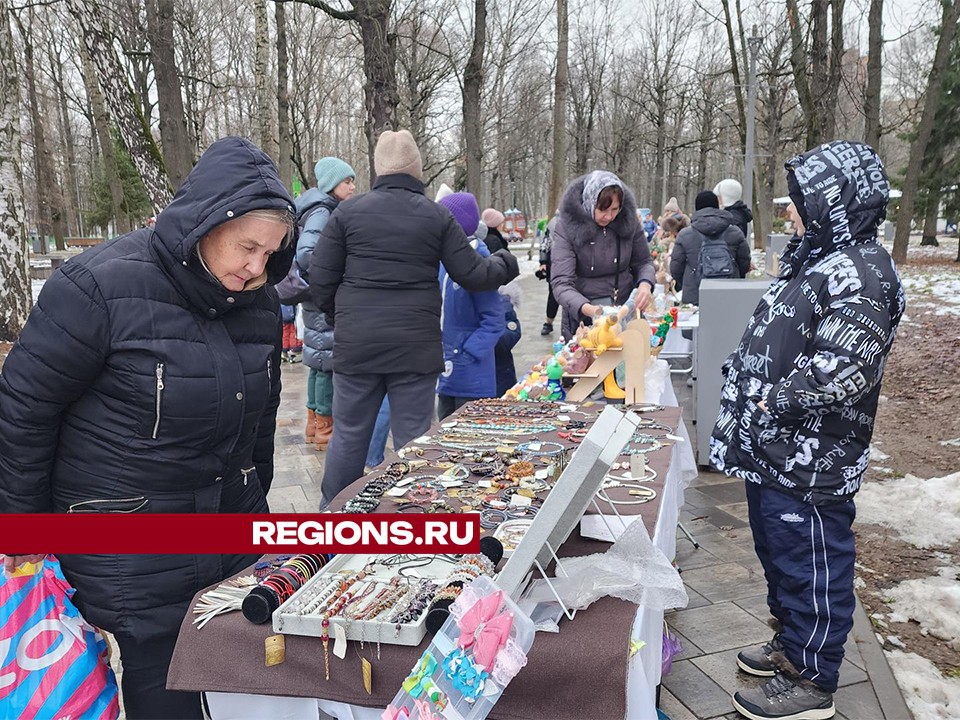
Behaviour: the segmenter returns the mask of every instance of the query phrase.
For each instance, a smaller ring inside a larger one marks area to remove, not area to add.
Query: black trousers
[[[438,394],[437,414],[439,420],[443,420],[465,404],[471,401],[473,398],[460,397]]]
[[[177,635],[173,634],[141,643],[129,635],[115,635],[120,651],[123,670],[121,682],[123,703],[126,717],[132,720],[199,720],[203,719],[200,692],[166,691],[167,672],[173,653]]]
[[[546,317],[549,319],[556,319],[559,309],[559,303],[555,298],[551,283],[550,282],[550,267],[548,263],[547,268],[547,277],[548,295],[546,307]]]

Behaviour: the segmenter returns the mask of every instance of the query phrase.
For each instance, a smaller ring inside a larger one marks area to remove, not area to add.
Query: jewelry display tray
[[[310,580],[273,613],[273,628],[276,633],[318,637],[323,635],[322,616],[318,614],[301,615],[292,611],[299,598],[322,588],[332,580],[332,575],[345,571],[359,571],[381,556],[357,555],[337,555],[323,568],[323,572]],[[381,643],[392,645],[415,646],[420,644],[426,633],[426,611],[421,614],[416,623],[401,624],[398,633],[396,623],[378,620],[352,620],[336,617],[330,619],[329,635],[332,641],[335,636],[334,625],[340,625],[345,631],[347,640]],[[434,555],[429,564],[417,565],[407,577],[414,579],[443,580],[451,573],[452,565]],[[371,575],[382,582],[388,582],[397,575],[395,567],[377,566]],[[416,559],[421,562],[432,556],[416,555]]]
[[[556,551],[577,527],[587,507],[595,501],[594,497],[610,467],[639,426],[640,418],[633,413],[606,407],[581,442],[526,532],[523,539],[494,578],[497,586],[517,601],[536,569],[544,579],[548,577],[546,569],[552,559],[557,559]],[[318,585],[326,585],[333,574],[343,571],[358,571],[382,556],[358,555],[337,555],[323,568],[323,572],[310,580],[273,613],[273,630],[278,633],[318,637],[323,636],[322,615],[301,616],[291,610],[300,598]],[[329,636],[334,639],[334,623],[344,628],[347,640],[383,643],[393,645],[418,646],[426,634],[426,611],[414,623],[402,624],[398,633],[394,622],[350,620],[336,617],[330,619]],[[445,579],[450,573],[451,565],[439,556],[411,555],[421,562],[432,557],[430,564],[419,565],[407,576],[417,579]],[[387,582],[397,574],[392,567],[376,566],[376,578]]]

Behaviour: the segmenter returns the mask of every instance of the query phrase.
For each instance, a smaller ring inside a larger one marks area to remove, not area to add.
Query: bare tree
[[[943,9],[938,41],[933,63],[927,82],[922,114],[913,140],[910,146],[909,162],[903,184],[903,193],[898,214],[893,250],[893,259],[900,264],[906,261],[907,250],[923,162],[928,142],[931,136],[938,107],[940,102],[945,72],[948,64],[960,14],[960,0],[941,0]]]
[[[568,56],[569,30],[567,6],[567,0],[557,0],[557,29],[558,37],[554,88],[553,129],[553,139],[550,189],[548,199],[548,208],[552,209],[557,207],[562,193],[566,177],[566,160],[567,150],[566,123],[568,88]]]
[[[292,171],[290,125],[288,71],[288,55],[285,10],[283,3],[275,3],[275,19],[277,31],[277,95],[278,117],[278,167],[281,179],[288,188],[292,188]]]
[[[57,249],[61,250],[65,249],[66,224],[63,212],[62,198],[59,182],[55,172],[53,150],[48,141],[44,120],[47,113],[45,108],[41,106],[42,101],[37,88],[37,70],[34,55],[34,39],[32,33],[25,29],[18,17],[13,15],[23,42],[24,60],[24,67],[31,123],[37,199],[39,212],[38,230],[42,243],[48,233],[54,236]],[[32,8],[28,13],[31,26],[33,23],[33,13]]]
[[[94,131],[100,147],[103,165],[103,170],[109,189],[116,232],[122,234],[131,230],[129,219],[124,210],[124,194],[110,121],[106,111],[103,98],[96,80],[93,64],[85,47],[81,42],[80,51],[82,63],[82,75],[91,107],[91,112],[94,123]]]
[[[23,203],[22,179],[20,165],[19,81],[20,69],[16,61],[10,27],[10,9],[7,0],[0,0],[0,341],[12,341],[16,339],[26,322],[32,303],[27,261],[26,222]]]
[[[94,64],[103,95],[110,109],[121,137],[140,175],[155,212],[159,212],[171,199],[171,192],[160,153],[150,133],[146,118],[138,112],[129,99],[132,91],[128,85],[122,68],[113,48],[112,37],[107,29],[102,9],[95,0],[67,0],[67,7],[80,26],[84,45]]]
[[[481,194],[481,176],[483,157],[482,134],[481,95],[483,80],[483,59],[486,40],[486,0],[474,0],[475,9],[473,39],[463,78],[463,127],[467,189],[479,198]]]
[[[807,124],[806,145],[811,147],[833,138],[835,127],[835,112],[842,73],[843,48],[843,13],[845,0],[812,0],[809,24],[809,37],[804,36],[803,23],[797,0],[786,0],[791,37],[791,62],[794,71],[796,90]]]
[[[276,157],[275,144],[273,138],[270,94],[268,87],[269,33],[268,16],[266,6],[266,0],[254,0],[255,30],[255,60],[254,75],[258,110],[257,115],[257,135],[260,146],[269,155]]]
[[[865,142],[879,151],[881,132],[880,110],[881,103],[882,67],[881,67],[883,43],[882,30],[883,0],[870,0],[870,7],[868,17],[868,36],[867,80],[864,96],[865,134]]]
[[[173,188],[179,188],[193,166],[192,144],[189,139],[183,105],[180,74],[176,64],[173,27],[175,20],[174,0],[146,0],[146,19],[150,42],[150,57],[155,75],[159,109],[159,122],[164,164]]]
[[[384,129],[396,129],[398,98],[396,75],[396,36],[389,32],[391,0],[349,0],[352,10],[337,9],[323,0],[294,0],[319,9],[337,19],[357,23],[363,48],[365,81],[364,88],[366,114],[365,127],[368,145],[370,180],[375,177],[374,160],[374,151],[377,139]]]

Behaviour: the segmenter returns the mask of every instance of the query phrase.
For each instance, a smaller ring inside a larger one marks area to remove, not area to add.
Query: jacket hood
[[[733,218],[727,210],[722,210],[714,208],[705,208],[695,212],[691,220],[691,226],[704,235],[711,237],[717,237],[723,234],[733,223]]]
[[[315,205],[322,204],[331,210],[335,209],[339,202],[335,197],[316,188],[312,187],[305,191],[296,198],[295,203],[296,211],[298,215],[308,208]]]
[[[588,242],[600,229],[592,215],[587,213],[583,206],[583,195],[587,174],[572,181],[564,193],[560,206],[560,215],[564,223],[564,229],[573,242],[578,245]],[[639,223],[636,216],[636,201],[631,190],[621,183],[624,195],[620,213],[606,228],[621,238],[632,238],[638,228]]]
[[[745,218],[747,223],[751,222],[753,219],[752,210],[741,200],[739,200],[723,209],[728,210],[726,211],[739,214]]]
[[[838,249],[876,241],[876,231],[886,216],[890,185],[881,160],[872,147],[863,143],[846,141],[834,141],[797,156],[785,163],[792,199],[801,200],[805,231],[802,241],[796,244],[794,258],[801,261],[812,260]]]
[[[171,202],[158,216],[154,231],[156,236],[175,261],[194,265],[196,256],[194,251],[199,240],[217,226],[256,209],[276,209],[295,213],[294,202],[279,177],[275,164],[267,155],[248,140],[237,137],[227,137],[213,143],[201,157],[179,189]],[[267,281],[272,284],[280,281],[288,272],[296,247],[296,237],[285,250],[273,254],[267,264]]]

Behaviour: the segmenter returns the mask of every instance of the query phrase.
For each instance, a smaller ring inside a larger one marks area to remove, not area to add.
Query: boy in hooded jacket
[[[734,708],[749,718],[826,719],[835,713],[833,698],[854,609],[854,499],[866,467],[885,363],[906,303],[895,264],[875,236],[885,216],[890,186],[881,161],[871,146],[836,140],[794,158],[786,164],[789,193],[805,226],[784,250],[780,274],[757,306],[738,348],[724,364],[725,382],[718,419],[711,438],[710,462],[720,471],[745,480],[751,530],[768,586],[768,602],[776,632],[770,643],[740,652],[737,664],[746,673],[773,678],[766,686],[734,694]]]

